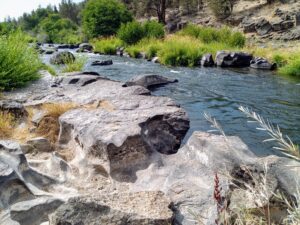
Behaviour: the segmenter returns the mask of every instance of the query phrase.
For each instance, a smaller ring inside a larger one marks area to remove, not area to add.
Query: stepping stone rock
[[[104,61],[96,61],[92,62],[91,66],[106,66],[114,64],[113,63],[113,61],[111,60],[106,60]]]
[[[71,52],[65,51],[61,51],[63,52],[59,52],[55,54],[55,55],[51,57],[50,62],[52,64],[64,64],[68,63],[73,62],[75,61],[75,57]]]
[[[142,86],[146,88],[150,88],[152,87],[164,85],[166,84],[178,82],[178,80],[176,79],[172,79],[168,78],[158,75],[141,75],[134,77],[125,83],[124,87],[134,86],[137,85]]]

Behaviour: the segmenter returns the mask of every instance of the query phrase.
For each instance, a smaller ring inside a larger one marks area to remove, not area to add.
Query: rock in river
[[[113,63],[113,61],[111,60],[105,60],[103,61],[96,61],[92,62],[91,66],[103,66],[112,65]]]
[[[253,58],[254,57],[250,54],[242,52],[234,52],[222,51],[218,51],[216,55],[216,62],[217,66],[224,67],[238,67],[236,68],[249,67],[250,65],[250,63]]]
[[[252,60],[251,61],[250,67],[255,69],[268,70],[272,70],[276,69],[277,66],[276,63],[271,64],[268,60],[267,60],[263,58],[257,57]]]
[[[50,62],[52,64],[64,64],[75,61],[75,57],[71,52],[67,51],[62,51],[57,53],[51,57]]]
[[[172,79],[168,78],[158,75],[141,75],[134,77],[126,82],[124,86],[127,87],[137,85],[149,88],[153,87],[167,84],[172,83],[178,82],[178,80],[176,79]]]

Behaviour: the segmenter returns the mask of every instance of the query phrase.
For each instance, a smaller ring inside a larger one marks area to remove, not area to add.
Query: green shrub
[[[300,55],[296,57],[294,57],[284,66],[280,68],[279,69],[279,74],[283,75],[296,77],[300,78]]]
[[[39,36],[40,40],[38,41],[53,43],[65,43],[72,44],[79,43],[81,42],[80,35],[78,35],[78,27],[71,20],[63,18],[61,18],[59,14],[52,14],[42,20],[39,26],[39,33],[44,35]]]
[[[87,58],[83,57],[78,57],[74,60],[76,61],[72,61],[65,63],[65,64],[62,70],[62,72],[69,72],[82,71],[87,61]]]
[[[287,65],[287,60],[284,56],[277,54],[276,54],[272,57],[272,61],[277,64],[278,67],[282,67],[286,65]]]
[[[157,56],[157,54],[163,44],[161,41],[162,40],[152,38],[150,39],[147,38],[143,39],[139,42],[137,44],[133,45],[127,47],[126,50],[131,57],[138,58],[136,57],[140,54],[139,53],[143,52],[145,53],[147,58],[150,59],[156,56]]]
[[[138,22],[135,21],[124,24],[122,24],[120,30],[119,28],[117,36],[125,43],[130,45],[135,44],[142,39],[145,35],[144,29],[142,25]]]
[[[121,40],[115,37],[112,37],[108,38],[96,39],[92,41],[93,47],[94,47],[94,51],[100,53],[100,54],[115,55],[118,47],[122,47],[124,44]]]
[[[228,17],[232,14],[234,3],[235,5],[236,0],[208,0],[208,5],[210,9],[211,9],[216,18],[220,19],[224,19]]]
[[[84,32],[88,38],[93,38],[101,36],[110,36],[116,34],[122,23],[126,23],[132,21],[132,16],[130,12],[126,8],[123,4],[116,0],[89,0],[86,4],[82,14],[83,16],[83,28]]]
[[[27,40],[25,35],[19,31],[13,33],[8,36],[1,36],[0,39],[0,89],[9,90],[20,87],[26,85],[29,81],[37,80],[40,76],[38,71],[42,68],[42,64],[37,53],[33,48],[29,47]]]
[[[238,32],[235,32],[231,34],[229,40],[228,44],[233,47],[243,48],[244,47],[246,43],[246,39],[245,37],[242,33]]]
[[[158,55],[161,63],[166,65],[177,66],[190,66],[190,67],[194,66],[199,65],[200,60],[203,55],[205,52],[203,48],[202,47],[196,39],[186,38],[182,37],[184,38],[179,39],[177,36],[176,38],[172,38],[168,40],[166,40],[162,47],[158,52]]]
[[[246,40],[245,36],[242,33],[238,32],[234,32],[230,29],[226,27],[219,29],[214,28],[210,27],[202,27],[195,25],[190,24],[185,28],[179,32],[179,35],[191,36],[192,37],[198,38],[202,42],[208,44],[209,44],[214,42],[227,44],[228,46],[241,48],[245,46]]]
[[[164,37],[165,35],[164,25],[155,21],[148,21],[143,24],[145,35],[148,38],[157,38],[159,39]]]
[[[131,46],[127,48],[126,47],[126,51],[130,56],[130,57],[134,58],[138,58],[138,57],[142,51],[142,49],[138,46],[132,45],[134,46]]]

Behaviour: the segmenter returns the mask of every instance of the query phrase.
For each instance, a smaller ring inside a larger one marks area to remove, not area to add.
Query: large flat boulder
[[[74,151],[74,155],[86,159],[90,165],[102,167],[106,174],[119,181],[134,182],[135,178],[135,171],[146,168],[151,159],[153,153],[166,154],[175,154],[179,148],[183,139],[189,128],[189,120],[185,111],[181,108],[172,100],[166,97],[149,96],[149,90],[141,86],[122,87],[122,83],[102,78],[96,75],[78,74],[68,74],[56,82],[58,88],[50,88],[48,92],[47,96],[29,98],[27,105],[36,105],[54,102],[71,102],[77,105],[76,109],[66,112],[59,118],[60,128],[60,132],[58,142],[61,147]],[[80,154],[74,150],[74,145],[81,149]]]
[[[261,187],[256,185],[256,192],[265,194],[264,190],[268,190],[268,198],[278,189],[292,196],[297,194],[297,189],[300,178],[296,173],[300,171],[299,162],[289,159],[272,156],[263,158],[256,157],[238,137],[228,137],[200,132],[194,132],[192,136],[184,146],[174,155],[157,155],[156,160],[151,163],[148,168],[137,172],[137,180],[131,187],[131,191],[163,191],[171,200],[174,204],[173,209],[175,212],[175,224],[195,225],[198,224],[214,224],[217,217],[217,205],[214,198],[215,182],[215,176],[218,175],[223,192],[223,196],[230,192],[231,194],[227,196],[230,203],[229,207],[237,206],[247,208],[256,208],[257,201],[263,205],[263,200],[252,194],[246,189],[231,189],[232,177],[249,183],[249,186],[253,182],[262,184],[261,176],[266,173],[267,179],[266,184]]]

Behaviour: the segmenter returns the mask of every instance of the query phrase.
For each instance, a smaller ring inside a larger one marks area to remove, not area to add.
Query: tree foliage
[[[107,36],[114,35],[120,27],[122,23],[126,23],[132,21],[132,16],[125,6],[125,5],[116,0],[89,0],[86,5],[83,11],[83,28],[84,32],[88,38],[92,38],[100,36]]]

